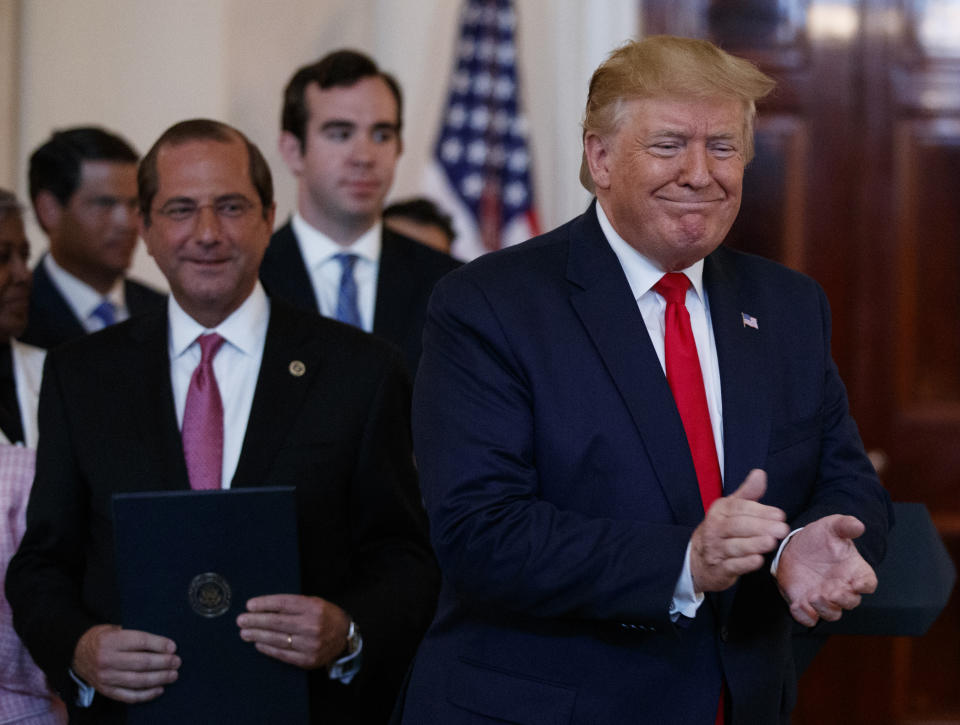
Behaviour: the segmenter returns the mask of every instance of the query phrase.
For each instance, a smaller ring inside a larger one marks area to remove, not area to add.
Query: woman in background
[[[0,530],[0,566],[4,575],[9,561],[17,547],[25,527],[25,510],[33,477],[37,439],[37,405],[45,351],[16,341],[26,327],[32,277],[28,265],[30,250],[24,231],[22,208],[12,193],[0,188],[0,514],[4,517]],[[34,663],[13,630],[11,613],[5,597],[0,591],[0,723],[22,725],[61,725],[67,721],[64,705],[49,689],[44,676]]]

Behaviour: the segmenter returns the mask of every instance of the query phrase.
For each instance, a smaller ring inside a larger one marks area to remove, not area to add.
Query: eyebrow
[[[344,120],[339,120],[333,119],[322,124],[321,131],[337,129],[351,129],[356,128],[357,124],[355,122]]]
[[[651,133],[647,138],[647,143],[665,139],[677,140],[686,142],[691,138],[688,134],[677,130],[661,129]],[[742,136],[734,132],[724,132],[711,135],[706,138],[706,143],[729,142],[738,142],[742,141]]]
[[[100,202],[107,202],[114,203],[125,202],[137,199],[136,195],[129,196],[112,194],[98,193],[87,197],[87,201]]]
[[[321,126],[321,131],[332,130],[352,130],[357,128],[358,124],[353,121],[335,119],[324,122]],[[394,122],[381,121],[374,123],[370,129],[376,131],[389,130],[396,132],[400,125]]]
[[[240,200],[251,201],[245,194],[237,192],[232,192],[214,197],[213,203],[218,203],[223,201]],[[198,200],[192,197],[186,196],[175,196],[166,200],[161,206],[166,206],[172,203],[184,203],[199,204]]]

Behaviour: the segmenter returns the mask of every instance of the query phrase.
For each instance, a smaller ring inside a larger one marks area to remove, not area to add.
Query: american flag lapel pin
[[[758,330],[758,322],[756,318],[744,312],[741,313],[742,322],[744,327],[750,327]]]

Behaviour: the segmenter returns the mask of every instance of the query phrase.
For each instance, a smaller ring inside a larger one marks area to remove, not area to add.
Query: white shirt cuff
[[[676,622],[681,615],[691,619],[695,617],[698,609],[705,599],[704,594],[695,592],[690,563],[691,555],[691,542],[688,542],[682,570],[675,587],[669,610],[671,621]]]
[[[94,687],[90,686],[77,676],[73,669],[69,668],[68,672],[71,678],[78,686],[78,690],[75,705],[82,708],[87,708],[91,706],[96,691]]]
[[[779,561],[782,553],[785,547],[792,537],[805,527],[801,527],[790,532],[786,538],[781,542],[776,555],[771,563],[770,570],[771,575],[776,577]]]
[[[329,678],[340,682],[345,685],[349,685],[355,675],[359,672],[362,662],[363,641],[361,635],[358,648],[354,653],[344,656],[333,663],[329,668]]]

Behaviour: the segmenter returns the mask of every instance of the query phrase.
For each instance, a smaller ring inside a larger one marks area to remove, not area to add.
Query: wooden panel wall
[[[751,59],[780,82],[777,91],[761,105],[757,134],[757,156],[745,175],[744,205],[727,243],[783,262],[814,277],[825,287],[833,311],[833,352],[845,380],[862,436],[895,500],[926,503],[955,560],[960,553],[960,0],[645,0],[644,32],[706,37],[730,51]],[[929,634],[919,639],[880,637],[833,637],[804,676],[794,722],[806,725],[873,723],[960,723],[960,606],[953,600]]]

